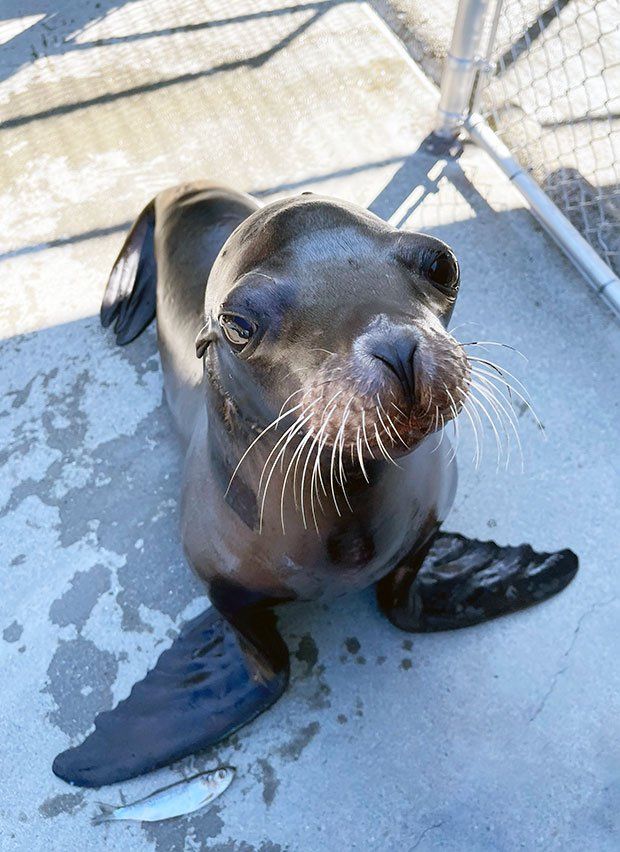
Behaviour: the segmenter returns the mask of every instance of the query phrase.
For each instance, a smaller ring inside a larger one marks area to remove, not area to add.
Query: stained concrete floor
[[[0,814],[1,850],[296,850],[609,850],[618,848],[620,802],[617,525],[618,332],[616,322],[522,207],[511,188],[481,152],[468,147],[456,162],[439,159],[419,149],[431,126],[436,94],[365,3],[318,2],[292,8],[273,0],[197,3],[9,0],[0,34],[6,42],[0,59],[1,181],[0,542],[3,588],[0,598],[0,662],[3,686]],[[239,769],[235,783],[209,811],[159,825],[90,825],[95,800],[131,800],[179,777],[188,763],[101,791],[73,790],[50,773],[53,756],[87,732],[95,714],[125,695],[187,619],[208,604],[183,561],[177,529],[181,455],[164,402],[154,330],[122,350],[101,330],[96,316],[102,287],[128,222],[160,187],[195,177],[211,177],[270,198],[307,189],[350,199],[407,228],[426,229],[451,242],[462,261],[463,285],[455,320],[460,338],[497,340],[516,345],[530,360],[501,359],[527,383],[544,426],[546,442],[524,410],[519,418],[525,461],[498,472],[490,434],[480,470],[472,465],[472,440],[463,424],[459,492],[448,526],[470,535],[549,548],[570,546],[581,556],[581,574],[563,595],[530,611],[459,633],[406,637],[379,616],[371,590],[335,602],[283,609],[281,623],[294,660],[291,688],[276,706],[217,750],[188,762],[196,769],[231,760]]]

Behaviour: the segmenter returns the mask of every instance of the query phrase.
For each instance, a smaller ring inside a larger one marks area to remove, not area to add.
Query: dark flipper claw
[[[377,592],[380,607],[396,627],[412,632],[429,632],[455,629],[472,625],[533,605],[549,598],[566,587],[577,573],[578,559],[570,549],[552,553],[537,553],[528,545],[501,547],[495,543],[470,540],[459,534],[438,533],[423,561],[419,573],[409,565],[402,565],[378,583]]]
[[[58,755],[53,764],[53,773],[68,782],[87,787],[97,787],[128,779],[160,767],[214,744],[253,719],[277,700],[286,687],[289,672],[288,651],[275,626],[275,618],[270,611],[243,613],[238,621],[242,634],[212,608],[188,624],[170,648],[161,655],[155,667],[132,690],[129,696],[112,710],[101,714],[95,719],[95,729],[81,744]]]

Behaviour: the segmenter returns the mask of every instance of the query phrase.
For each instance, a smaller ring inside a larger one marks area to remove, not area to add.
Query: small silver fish
[[[228,765],[212,771],[200,773],[162,788],[131,804],[116,806],[99,803],[100,812],[92,817],[93,824],[99,824],[106,821],[133,820],[151,822],[169,819],[191,813],[211,802],[225,791],[232,781],[236,770]]]

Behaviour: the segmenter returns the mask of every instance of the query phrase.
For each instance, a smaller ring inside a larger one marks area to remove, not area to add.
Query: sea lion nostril
[[[404,335],[394,340],[383,341],[375,345],[372,352],[373,356],[397,377],[408,399],[413,403],[415,396],[415,371],[414,362],[417,340],[409,335]]]

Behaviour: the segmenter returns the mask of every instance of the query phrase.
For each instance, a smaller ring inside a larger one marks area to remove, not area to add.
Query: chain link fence
[[[620,0],[459,0],[450,50],[444,64],[439,108],[435,129],[438,137],[453,138],[464,129],[474,142],[486,150],[526,200],[530,209],[603,298],[620,314]]]
[[[614,0],[500,0],[496,16],[489,74],[480,76],[478,90],[478,108],[521,165],[527,169],[572,223],[613,270],[620,274],[620,2]]]

